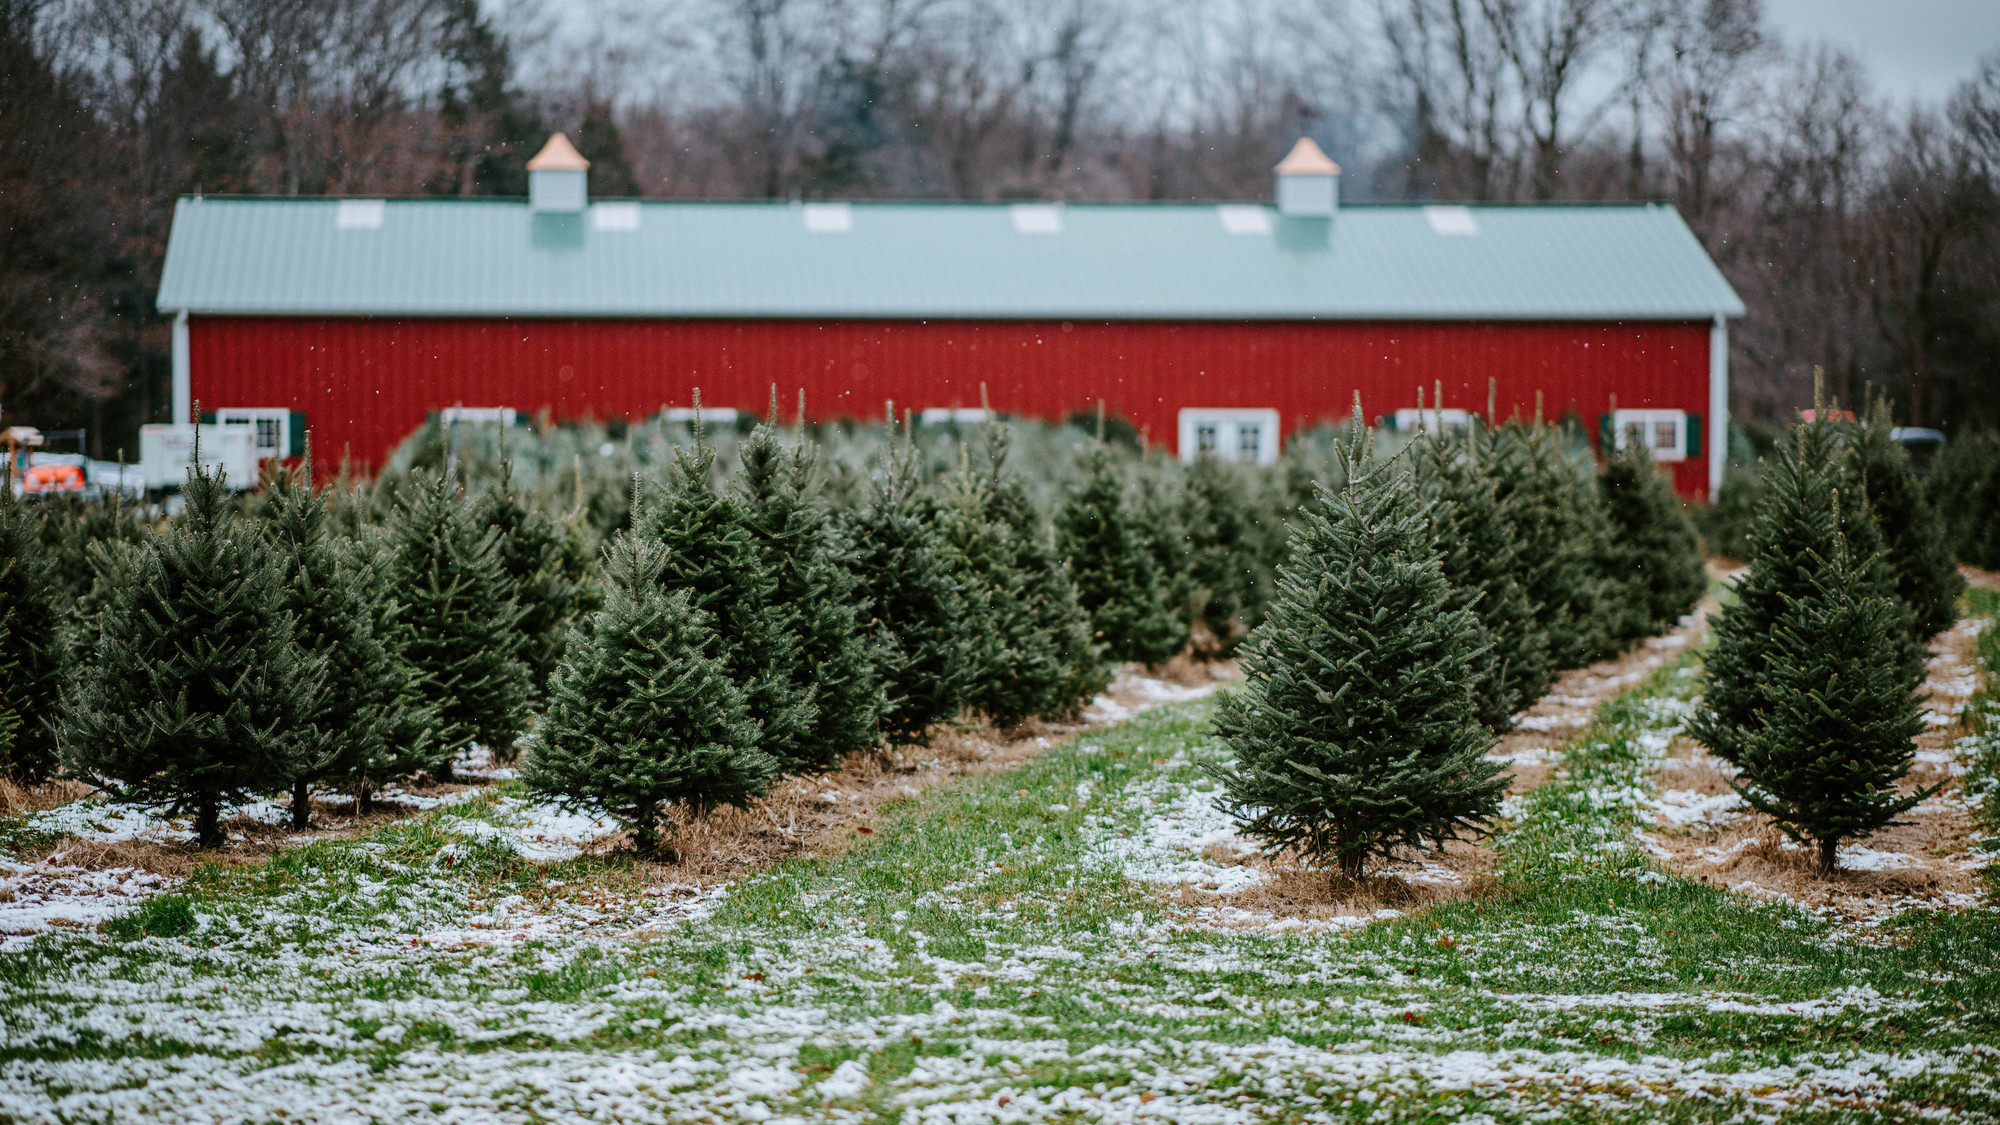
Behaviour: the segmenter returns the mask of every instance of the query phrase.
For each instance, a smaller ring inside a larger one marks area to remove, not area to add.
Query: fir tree
[[[885,689],[885,709],[877,728],[895,744],[924,744],[929,726],[954,717],[964,705],[969,658],[963,605],[944,556],[931,513],[919,491],[914,449],[893,448],[864,508],[850,520],[848,534],[853,544],[852,569],[858,580],[863,623],[877,635],[876,664]]]
[[[63,687],[70,674],[71,636],[50,553],[41,540],[38,516],[13,492],[11,466],[0,472],[0,629],[8,633],[7,655],[14,663],[0,678],[0,710],[14,715],[13,737],[0,757],[0,773],[26,784],[43,780],[56,764],[57,734],[52,718],[56,715]]]
[[[1182,517],[1182,506],[1175,496],[1170,484],[1159,471],[1145,471],[1138,479],[1139,497],[1134,516],[1136,532],[1151,553],[1162,579],[1164,599],[1169,613],[1183,632],[1191,634],[1196,615],[1197,590],[1190,571],[1190,545]]]
[[[398,492],[389,546],[394,558],[394,598],[402,606],[402,650],[419,677],[418,700],[436,713],[436,736],[427,768],[448,781],[453,759],[474,741],[501,753],[510,749],[525,725],[529,698],[528,667],[517,657],[519,612],[500,566],[497,530],[478,525],[459,487],[445,475],[419,471]]]
[[[210,476],[197,459],[183,492],[185,504],[165,535],[142,550],[130,583],[117,591],[91,661],[65,701],[61,740],[66,768],[121,801],[168,805],[173,812],[195,811],[200,846],[213,849],[224,843],[219,816],[223,805],[286,787],[297,767],[293,755],[310,720],[322,676],[321,662],[295,645],[277,558],[262,537],[233,517],[220,473]]]
[[[301,468],[277,470],[265,497],[263,526],[280,562],[284,603],[293,620],[295,644],[322,664],[324,676],[305,723],[297,729],[291,805],[293,829],[303,831],[310,827],[312,787],[316,784],[366,785],[373,766],[379,768],[393,744],[424,735],[420,724],[414,732],[402,713],[409,676],[401,657],[378,634],[378,615],[365,574],[345,565],[340,547],[331,534],[325,500],[312,486],[312,462],[309,446]]]
[[[1914,738],[1924,727],[1916,691],[1917,677],[1898,656],[1897,640],[1909,629],[1907,608],[1877,592],[1839,533],[1832,498],[1819,513],[1808,513],[1827,548],[1805,560],[1810,586],[1803,596],[1783,596],[1784,607],[1773,627],[1759,692],[1765,705],[1754,728],[1735,732],[1732,758],[1743,772],[1731,783],[1751,806],[1773,818],[1790,837],[1817,846],[1821,875],[1835,871],[1839,841],[1875,832],[1935,793],[1942,783],[1904,795],[1896,789],[1914,762]]]
[[[1152,550],[1127,503],[1124,480],[1108,451],[1101,445],[1090,454],[1086,482],[1068,494],[1056,518],[1058,553],[1067,560],[1082,608],[1090,615],[1096,638],[1117,660],[1159,664],[1176,655],[1187,643],[1188,626],[1171,611],[1170,592]]]
[[[1608,593],[1603,572],[1604,524],[1589,480],[1564,453],[1562,431],[1538,422],[1531,426],[1511,421],[1496,432],[1494,468],[1501,511],[1513,526],[1521,565],[1517,578],[1536,611],[1547,640],[1551,665],[1558,670],[1580,667],[1609,652],[1614,645],[1606,625]]]
[[[1877,649],[1864,659],[1844,649],[1842,658],[1854,661],[1847,690],[1866,693],[1879,723],[1894,718],[1881,694],[1883,682],[1901,684],[1905,694],[1922,679],[1923,652],[1910,631],[1907,608],[1896,598],[1894,572],[1884,563],[1877,529],[1859,489],[1838,487],[1844,481],[1835,429],[1827,423],[1798,425],[1766,466],[1764,495],[1753,534],[1749,573],[1735,586],[1736,601],[1713,619],[1715,641],[1705,661],[1703,704],[1689,729],[1717,755],[1743,769],[1746,798],[1753,787],[1771,807],[1868,803],[1867,792],[1836,788],[1865,781],[1882,767],[1878,725],[1868,737],[1849,732],[1865,757],[1857,762],[1796,741],[1805,736],[1807,715],[1801,714],[1798,639],[1812,640],[1804,630],[1816,626],[1844,629],[1842,645],[1867,643]],[[1827,719],[1837,725],[1867,716],[1844,710]],[[1823,785],[1817,798],[1801,798],[1800,785]],[[1876,630],[1885,612],[1897,622],[1884,636]],[[1878,663],[1894,672],[1888,681],[1874,666]]]
[[[580,539],[527,501],[515,481],[511,458],[502,456],[499,479],[480,494],[472,516],[475,526],[498,530],[497,559],[510,594],[519,610],[520,659],[528,666],[532,699],[539,700],[561,654],[570,623],[580,615],[589,580]]]
[[[1462,435],[1439,435],[1423,440],[1412,448],[1414,478],[1420,494],[1430,502],[1442,568],[1453,591],[1453,606],[1469,610],[1477,621],[1485,650],[1474,662],[1476,673],[1475,701],[1480,721],[1497,732],[1512,729],[1514,716],[1536,702],[1554,679],[1547,637],[1519,578],[1526,567],[1512,522],[1504,517],[1497,496],[1497,483],[1491,471],[1494,456],[1491,435],[1477,422]]]
[[[942,521],[968,612],[967,626],[976,646],[967,702],[1000,727],[1012,727],[1032,717],[1058,718],[1072,715],[1110,680],[1066,567],[1054,557],[1053,546],[1018,478],[1003,471],[1008,452],[1008,435],[997,431],[989,436],[989,471],[983,475],[964,469],[949,482]]]
[[[660,580],[666,589],[687,591],[691,606],[714,625],[714,655],[744,691],[749,712],[761,725],[758,747],[788,772],[810,772],[820,765],[808,742],[819,714],[809,684],[801,684],[793,673],[800,663],[799,623],[802,607],[779,602],[777,578],[762,562],[735,501],[717,491],[711,473],[714,454],[698,431],[695,449],[676,449],[662,503],[643,512],[641,532],[665,550],[666,559]]]
[[[1404,470],[1368,462],[1357,403],[1356,436],[1347,450],[1347,484],[1338,494],[1322,487],[1317,502],[1300,516],[1289,564],[1279,572],[1278,593],[1266,621],[1244,644],[1247,683],[1220,701],[1215,731],[1235,751],[1234,761],[1213,771],[1225,788],[1221,806],[1273,852],[1294,849],[1313,862],[1335,864],[1348,879],[1359,878],[1370,858],[1389,858],[1398,847],[1447,841],[1492,819],[1507,782],[1486,755],[1496,737],[1477,720],[1474,689],[1479,627],[1470,611],[1456,606],[1434,542],[1433,516]]]
[[[412,635],[403,620],[405,608],[398,600],[400,561],[391,535],[383,528],[362,526],[354,536],[337,539],[342,570],[363,601],[374,638],[383,650],[383,664],[376,670],[382,681],[385,730],[381,739],[371,743],[371,753],[341,780],[354,795],[358,811],[371,811],[373,793],[389,780],[436,767],[440,742],[446,732],[432,697],[428,677],[408,658]]]
[[[1270,596],[1271,579],[1265,564],[1265,539],[1248,482],[1236,467],[1205,457],[1189,467],[1183,494],[1181,525],[1187,540],[1188,574],[1199,601],[1199,619],[1227,652],[1259,621]]]
[[[1945,519],[1947,540],[1956,559],[1986,569],[2000,569],[2000,430],[1971,432],[1950,442],[1939,455],[1924,491]]]
[[[1880,399],[1858,430],[1852,453],[1854,475],[1858,476],[1895,573],[1896,593],[1911,610],[1913,634],[1923,642],[1950,627],[1957,619],[1957,600],[1966,585],[1954,564],[1943,519],[1911,474],[1908,453],[1891,435],[1892,426],[1886,399]]]
[[[1634,447],[1609,461],[1599,475],[1598,486],[1609,526],[1608,573],[1621,592],[1615,600],[1643,611],[1622,629],[1620,639],[1629,642],[1668,627],[1691,610],[1706,589],[1706,576],[1697,538],[1666,475],[1658,470],[1648,449]]]
[[[577,808],[607,811],[635,831],[640,852],[650,854],[659,849],[661,814],[676,804],[700,814],[720,805],[743,807],[770,788],[780,764],[757,748],[760,730],[732,673],[714,653],[718,641],[686,591],[662,588],[666,551],[648,535],[622,532],[605,554],[606,602],[587,628],[574,631],[550,688],[550,709],[522,769],[522,782],[531,791]]]
[[[742,446],[743,482],[737,506],[758,566],[774,580],[773,602],[793,609],[797,659],[790,672],[796,690],[815,704],[817,718],[801,743],[800,764],[809,769],[831,768],[845,755],[877,744],[876,726],[886,704],[883,685],[874,664],[874,631],[862,629],[860,583],[849,568],[852,550],[810,492],[815,460],[804,445],[786,452],[772,424],[755,429]]]

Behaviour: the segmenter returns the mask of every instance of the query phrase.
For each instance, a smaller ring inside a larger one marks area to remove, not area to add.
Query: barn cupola
[[[1338,206],[1338,178],[1341,170],[1310,137],[1301,137],[1286,157],[1275,167],[1277,208],[1282,216],[1293,218],[1330,219]]]
[[[536,212],[580,213],[587,207],[587,179],[589,163],[576,149],[564,133],[558,132],[552,135],[537,155],[527,163],[531,209]]]

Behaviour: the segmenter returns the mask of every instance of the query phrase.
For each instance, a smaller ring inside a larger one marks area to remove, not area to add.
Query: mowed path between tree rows
[[[1214,809],[1202,763],[1225,753],[1206,733],[1213,703],[1200,699],[1002,752],[1011,769],[957,768],[942,747],[935,766],[958,779],[923,789],[883,762],[787,798],[811,821],[812,854],[671,882],[619,853],[565,850],[507,779],[403,819],[290,845],[258,865],[206,865],[98,931],[61,927],[0,952],[0,1120],[41,1121],[1096,1121],[1227,1122],[1365,1120],[1900,1120],[1918,1116],[2000,1119],[2000,917],[1987,899],[1954,911],[1909,911],[1864,923],[1681,875],[1661,845],[1663,780],[1691,706],[1700,649],[1693,639],[1655,642],[1621,669],[1573,676],[1529,717],[1559,715],[1501,747],[1521,776],[1498,834],[1468,860],[1418,856],[1403,877],[1338,897],[1304,873],[1250,858]],[[1106,720],[1173,690],[1128,685]],[[764,816],[770,831],[806,834],[778,805]]]

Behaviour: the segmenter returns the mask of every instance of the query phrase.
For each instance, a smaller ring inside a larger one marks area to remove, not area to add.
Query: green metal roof
[[[1173,204],[824,204],[598,201],[583,215],[538,214],[517,200],[364,200],[184,197],[176,208],[158,301],[163,310],[214,314],[585,317],[1241,319],[1498,319],[1659,320],[1741,316],[1743,304],[1674,209],[1658,205],[1348,206],[1328,220],[1287,219],[1266,206]]]

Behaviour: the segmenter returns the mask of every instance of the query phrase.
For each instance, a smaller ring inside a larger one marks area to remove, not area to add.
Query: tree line
[[[775,414],[734,441],[732,474],[699,424],[652,471],[627,476],[624,518],[601,534],[589,523],[580,477],[525,483],[506,456],[468,488],[469,457],[313,488],[310,465],[281,469],[240,502],[208,471],[192,473],[180,511],[161,524],[107,501],[38,504],[0,493],[0,615],[16,665],[0,682],[0,762],[19,781],[71,775],[120,798],[192,813],[204,846],[219,844],[223,811],[250,796],[289,793],[295,825],[309,825],[315,794],[365,805],[380,787],[420,774],[445,782],[470,746],[524,756],[522,779],[533,791],[624,818],[646,849],[664,844],[666,814],[748,802],[785,775],[816,775],[874,747],[922,744],[945,723],[1068,720],[1109,683],[1115,664],[1230,654],[1265,625],[1302,511],[1290,496],[1346,479],[1344,463],[1294,464],[1289,474],[1204,460],[1187,467],[1101,435],[1080,442],[1045,507],[1033,474],[1015,469],[1015,426],[981,425],[942,471],[931,471],[908,429],[877,431],[861,488],[831,489],[813,434],[776,423]],[[1704,587],[1695,536],[1665,477],[1640,456],[1597,466],[1576,436],[1538,420],[1420,441],[1403,455],[1419,483],[1450,609],[1472,646],[1460,655],[1473,725],[1505,731],[1563,670],[1616,653],[1687,612]],[[1045,445],[1051,427],[1017,427]]]
[[[1855,57],[1828,46],[1780,41],[1751,0],[1417,0],[1137,4],[1124,0],[640,0],[577,11],[461,0],[0,0],[0,403],[10,420],[88,427],[99,457],[135,447],[134,428],[168,411],[169,332],[152,307],[174,198],[185,192],[524,195],[526,160],[552,129],[567,129],[590,160],[595,193],[672,198],[1259,199],[1270,191],[1270,167],[1298,134],[1312,133],[1345,165],[1348,200],[1667,200],[1677,205],[1751,310],[1732,335],[1735,413],[1782,426],[1806,399],[1816,365],[1844,403],[1886,390],[1900,420],[1955,430],[2000,422],[1989,388],[2000,374],[2000,55],[1938,105],[1898,104],[1876,92]]]

